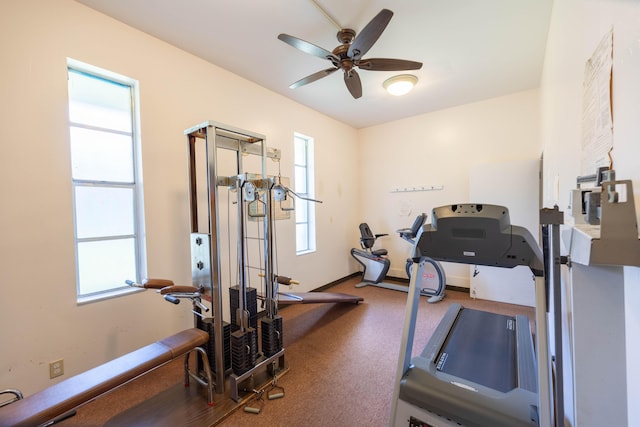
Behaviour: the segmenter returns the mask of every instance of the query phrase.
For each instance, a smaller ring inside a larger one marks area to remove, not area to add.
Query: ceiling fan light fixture
[[[383,86],[387,92],[395,96],[399,96],[404,95],[411,91],[419,79],[414,75],[406,74],[397,75],[387,79],[383,82]]]

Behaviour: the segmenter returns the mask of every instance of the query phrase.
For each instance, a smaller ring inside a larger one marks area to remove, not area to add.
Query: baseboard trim
[[[312,292],[321,292],[326,290],[334,286],[349,280],[362,274],[360,272],[356,272],[346,276],[319,287],[311,291]]]

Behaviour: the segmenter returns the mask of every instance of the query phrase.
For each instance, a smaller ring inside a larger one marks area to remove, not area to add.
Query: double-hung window
[[[294,139],[294,164],[295,192],[299,195],[306,198],[314,198],[314,179],[313,139],[295,132]],[[300,199],[296,201],[295,211],[296,223],[296,254],[302,254],[315,251],[316,247],[315,216],[315,202]]]
[[[138,90],[135,80],[68,59],[69,126],[74,212],[77,286],[78,302],[116,295],[129,289],[124,280],[139,281],[146,269],[143,232],[142,199],[139,160],[139,146],[136,103]]]

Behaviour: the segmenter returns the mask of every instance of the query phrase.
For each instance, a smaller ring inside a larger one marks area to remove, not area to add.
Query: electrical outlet
[[[64,364],[63,359],[60,359],[49,363],[50,373],[50,378],[52,379],[56,377],[60,376],[64,374]]]

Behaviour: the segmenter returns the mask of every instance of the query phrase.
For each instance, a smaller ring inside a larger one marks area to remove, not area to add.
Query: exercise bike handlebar
[[[396,230],[396,231],[403,240],[405,240],[413,245],[414,243],[415,245],[415,234],[413,234],[411,229],[398,229],[400,230]]]

